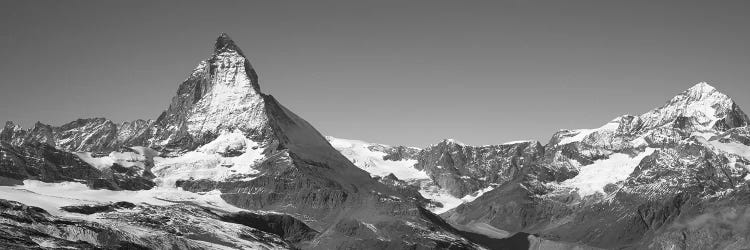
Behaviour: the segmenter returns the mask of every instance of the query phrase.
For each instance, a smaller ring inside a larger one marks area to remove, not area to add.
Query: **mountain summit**
[[[695,85],[674,97],[663,106],[644,114],[639,117],[642,124],[640,129],[649,129],[669,124],[686,128],[693,131],[724,131],[731,128],[740,127],[750,124],[750,119],[740,109],[731,98],[720,92],[712,86],[705,82],[702,82]]]
[[[239,54],[244,56],[241,50],[229,36],[229,35],[225,33],[221,33],[217,38],[214,47],[214,54],[218,54],[224,52],[234,51],[239,53]]]
[[[223,33],[217,38],[214,52],[208,59],[201,61],[189,76],[179,87],[177,93],[167,110],[162,113],[148,131],[133,140],[132,144],[147,144],[152,147],[167,149],[174,151],[193,149],[202,144],[212,140],[224,131],[230,131],[237,130],[257,141],[266,141],[271,134],[270,128],[265,110],[265,104],[261,93],[257,75],[249,61],[228,35]]]

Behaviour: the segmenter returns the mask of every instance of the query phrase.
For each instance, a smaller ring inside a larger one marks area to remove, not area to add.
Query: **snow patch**
[[[493,185],[491,185],[483,189],[479,190],[472,194],[467,195],[460,199],[465,203],[471,202],[473,201],[477,198],[490,191],[497,187]]]
[[[500,145],[509,145],[518,144],[532,142],[534,141],[530,140],[518,140],[516,141],[512,141],[503,143]]]
[[[382,158],[388,154],[384,152],[370,150],[371,146],[390,147],[385,145],[369,143],[363,141],[343,139],[331,137],[325,137],[334,148],[340,152],[356,166],[368,172],[372,175],[379,176],[386,176],[393,173],[398,179],[408,181],[430,179],[425,171],[419,170],[414,167],[418,160],[402,160],[398,161],[386,160]]]
[[[11,186],[0,186],[0,198],[17,201],[32,206],[40,207],[54,215],[72,217],[84,215],[66,212],[58,209],[62,206],[105,203],[125,201],[137,204],[143,203],[161,206],[169,205],[181,202],[189,202],[201,206],[228,212],[244,211],[227,203],[220,197],[220,191],[216,190],[203,193],[196,193],[185,191],[180,188],[169,188],[157,187],[149,190],[131,191],[117,191],[101,189],[97,190],[89,189],[86,185],[75,182],[47,183],[35,180],[24,180],[23,185]]]
[[[634,157],[630,157],[630,155],[620,153],[612,154],[609,158],[595,161],[594,163],[580,167],[578,175],[573,178],[563,181],[560,185],[577,189],[580,196],[584,197],[599,192],[604,193],[603,188],[607,184],[625,180],[633,171],[641,161],[645,157],[653,153],[656,149],[652,148],[649,148]]]
[[[256,162],[264,157],[263,154],[264,149],[259,147],[257,143],[245,137],[240,132],[236,132],[223,133],[213,141],[199,148],[195,151],[188,152],[178,157],[168,158],[154,157],[155,167],[151,170],[157,177],[156,182],[163,187],[174,187],[177,180],[196,179],[205,179],[217,181],[223,181],[235,177],[239,177],[243,180],[252,180],[253,177],[249,177],[257,174],[260,172],[253,168]],[[231,152],[243,152],[237,156],[221,156]]]
[[[589,135],[595,132],[602,131],[616,131],[619,127],[620,124],[617,118],[601,127],[594,129],[583,129],[573,130],[574,135],[567,137],[561,138],[558,145],[563,145],[575,142],[579,142],[586,138]]]
[[[735,142],[723,143],[715,139],[714,141],[707,142],[717,149],[724,152],[742,157],[750,161],[750,146],[748,146]]]
[[[472,202],[477,198],[481,196],[485,193],[497,187],[493,185],[477,191],[472,194],[469,194],[461,198],[456,197],[452,195],[446,190],[441,188],[434,184],[430,181],[422,185],[419,191],[420,194],[427,199],[439,202],[444,206],[442,207],[428,207],[428,210],[436,214],[440,214],[448,211],[464,203]]]
[[[101,170],[110,167],[115,163],[124,167],[129,168],[133,167],[137,167],[141,169],[145,169],[145,162],[147,158],[145,154],[149,153],[140,148],[140,151],[132,152],[122,152],[112,151],[109,155],[100,157],[94,157],[91,152],[79,152],[75,153],[80,159],[92,166],[96,168]]]

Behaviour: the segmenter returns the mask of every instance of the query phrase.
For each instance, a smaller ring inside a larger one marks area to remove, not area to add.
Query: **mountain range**
[[[40,123],[27,130],[8,121],[0,132],[0,246],[9,249],[519,249],[740,249],[750,245],[750,118],[726,95],[704,82],[687,89],[660,107],[641,115],[622,115],[596,129],[559,130],[546,144],[538,141],[520,141],[473,147],[448,138],[425,148],[394,146],[323,136],[310,124],[279,103],[276,98],[261,91],[258,75],[243,52],[229,36],[222,33],[216,40],[211,55],[200,63],[179,86],[169,106],[157,118],[116,123],[104,118],[79,119],[58,127]]]

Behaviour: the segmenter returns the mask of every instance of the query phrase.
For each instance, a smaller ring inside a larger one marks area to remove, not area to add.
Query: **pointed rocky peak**
[[[704,81],[705,82],[700,82],[691,87],[687,90],[688,92],[705,93],[711,92],[717,90],[713,86]]]
[[[713,98],[717,100],[726,99],[730,99],[725,94],[721,93],[715,88],[706,82],[701,82],[696,84],[674,98],[673,100],[677,99],[681,99],[686,97],[689,101],[697,101],[702,100],[708,98]]]
[[[454,139],[450,138],[446,138],[441,141],[441,144],[453,144],[463,146],[467,145],[463,143]]]
[[[241,50],[231,38],[225,33],[221,33],[217,38],[214,47],[214,54],[218,54],[223,52],[234,51],[244,56]]]
[[[720,131],[738,126],[743,126],[748,123],[748,118],[739,108],[730,97],[722,93],[712,86],[705,82],[700,82],[674,97],[663,106],[640,116],[643,123],[642,129],[648,129],[672,123],[676,126],[683,129],[698,131],[718,130]]]
[[[18,125],[17,125],[12,121],[6,121],[5,126],[1,129],[6,130],[13,130],[20,129],[22,128]]]
[[[21,127],[15,124],[11,121],[7,121],[4,127],[0,129],[0,141],[9,141],[14,138],[13,137],[14,133],[19,130],[21,130]]]
[[[443,139],[437,143],[429,145],[424,149],[427,150],[438,148],[454,148],[467,146],[467,145],[461,142],[451,138],[445,138],[447,139]]]
[[[684,91],[671,99],[663,108],[679,109],[706,112],[720,108],[729,108],[734,102],[726,94],[722,93],[706,82],[701,82]]]
[[[214,47],[214,53],[200,63],[180,86],[168,109],[155,121],[153,127],[138,141],[148,141],[154,147],[172,148],[176,150],[192,149],[212,140],[222,133],[238,130],[257,141],[261,141],[270,135],[265,105],[259,85],[258,76],[248,60],[234,41],[226,34],[222,32],[216,40]]]

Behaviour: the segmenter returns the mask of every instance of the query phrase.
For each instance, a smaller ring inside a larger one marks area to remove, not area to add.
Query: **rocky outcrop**
[[[129,202],[122,201],[120,202],[116,202],[108,204],[88,204],[78,205],[64,206],[60,207],[61,210],[69,212],[89,215],[91,214],[109,212],[113,212],[117,209],[131,209],[136,207],[136,205]]]
[[[416,168],[427,172],[431,179],[440,187],[446,189],[455,197],[462,197],[493,185],[501,185],[520,174],[521,169],[531,164],[544,153],[544,147],[537,141],[527,141],[498,145],[476,146],[469,146],[450,140],[444,140],[441,142],[424,149],[417,156]]]

